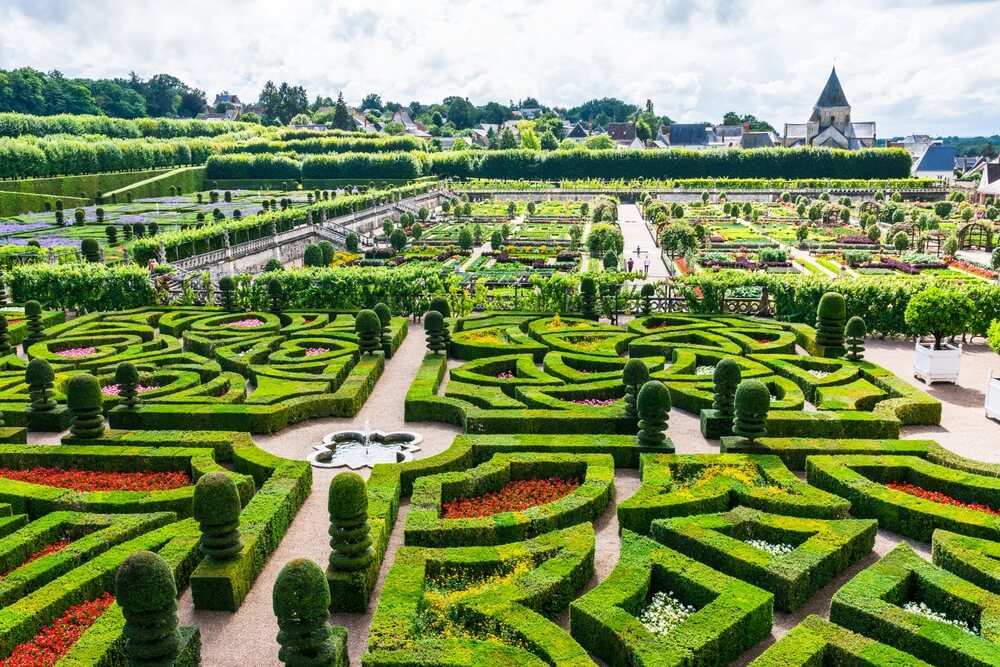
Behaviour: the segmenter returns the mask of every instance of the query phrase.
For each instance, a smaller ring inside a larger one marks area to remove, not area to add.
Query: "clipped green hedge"
[[[878,523],[872,520],[833,520],[809,519],[769,514],[743,507],[739,507],[729,512],[659,520],[652,522],[651,533],[654,539],[728,575],[747,581],[774,594],[776,608],[785,611],[794,611],[809,600],[818,590],[873,549]],[[777,544],[790,544],[795,550],[785,555],[774,555],[745,543],[752,539]]]
[[[766,591],[717,571],[675,551],[626,529],[622,533],[621,555],[617,566],[601,584],[570,604],[571,633],[586,649],[612,667],[705,665],[726,664],[735,659],[770,633],[773,615],[773,596]],[[659,591],[669,592],[681,602],[695,607],[696,611],[664,636],[652,634],[636,619],[652,594]]]
[[[1000,594],[1000,542],[977,538],[937,529],[932,536],[932,556],[934,564],[984,589],[996,594]]]
[[[740,504],[772,513],[811,518],[833,519],[846,517],[851,504],[841,498],[808,485],[798,479],[774,456],[729,454],[717,455],[698,454],[688,455],[660,454],[642,454],[640,469],[642,484],[638,492],[620,503],[617,510],[620,526],[645,535],[654,519],[727,511]]]
[[[454,472],[420,478],[414,484],[404,531],[405,544],[415,546],[442,547],[501,544],[522,540],[579,523],[590,522],[602,514],[614,495],[614,460],[608,455],[512,453],[496,455],[489,461],[465,472]],[[442,504],[460,498],[474,498],[500,489],[513,480],[552,478],[578,479],[581,485],[568,495],[549,503],[520,511],[504,512],[480,518],[450,519],[441,517]]]
[[[884,486],[890,482],[908,482],[929,491],[937,491],[966,503],[980,503],[993,507],[1000,507],[1000,479],[982,476],[944,467],[919,458],[906,456],[811,456],[806,463],[807,479],[811,485],[850,500],[852,514],[859,517],[877,519],[881,527],[924,542],[929,542],[935,529],[940,528],[962,534],[989,539],[1000,539],[1000,517],[974,510],[931,501]]]
[[[806,461],[809,456],[824,455],[881,455],[916,456],[926,459],[929,451],[936,443],[926,440],[829,439],[817,438],[778,438],[770,437],[758,438],[752,443],[742,437],[722,437],[720,448],[721,453],[750,454],[766,454],[778,456],[791,470],[802,471],[806,469]]]
[[[984,667],[1000,664],[1000,595],[986,591],[928,562],[916,554],[910,546],[904,543],[849,581],[833,597],[830,612],[832,622],[927,661],[932,664],[959,667]],[[920,602],[951,619],[959,620],[980,628],[981,636],[976,636],[950,624],[905,611],[901,606],[908,601]]]

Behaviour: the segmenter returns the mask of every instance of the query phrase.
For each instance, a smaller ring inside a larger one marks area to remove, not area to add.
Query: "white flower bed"
[[[967,623],[963,621],[955,619],[950,619],[944,614],[934,610],[922,602],[917,603],[911,601],[904,604],[902,608],[906,611],[912,613],[922,616],[926,618],[942,622],[956,627],[972,635],[979,636],[981,632],[979,628],[971,626]]]
[[[696,367],[695,371],[695,375],[705,375],[710,376],[714,374],[715,366],[703,365]]]
[[[811,369],[807,371],[818,379],[824,378],[830,375],[830,372],[816,369]]]
[[[673,592],[665,593],[661,591],[654,594],[650,602],[641,613],[638,619],[649,632],[663,637],[697,611],[693,606],[683,604],[673,597]]]
[[[780,556],[788,554],[795,550],[794,545],[779,543],[772,543],[762,540],[751,539],[743,541],[748,545],[766,552],[774,556]]]

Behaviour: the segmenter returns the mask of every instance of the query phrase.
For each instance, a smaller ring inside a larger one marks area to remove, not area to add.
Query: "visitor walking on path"
[[[643,263],[644,273],[647,277],[649,275],[650,261],[648,254],[644,259]]]
[[[632,258],[630,257],[627,262],[627,270],[630,274],[632,271],[634,266],[634,262]]]

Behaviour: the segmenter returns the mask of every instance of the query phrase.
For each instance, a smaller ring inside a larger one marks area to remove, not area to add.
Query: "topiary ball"
[[[372,310],[366,309],[359,312],[356,317],[355,324],[355,331],[359,334],[376,334],[380,333],[381,323],[377,314]]]
[[[866,325],[863,319],[858,316],[853,316],[846,322],[845,333],[848,337],[855,338],[863,338],[867,335]]]
[[[103,397],[100,384],[96,377],[88,373],[81,373],[70,378],[66,385],[67,406],[72,410],[85,410],[100,409],[103,402]]]
[[[280,298],[283,294],[283,287],[280,281],[276,278],[273,278],[268,281],[267,288],[269,296],[273,298]]]
[[[630,359],[623,368],[623,383],[627,386],[638,386],[648,381],[650,376],[648,367],[641,359]]]
[[[645,283],[641,288],[640,293],[642,297],[652,297],[655,293],[655,286],[650,283]]]
[[[324,572],[316,563],[308,559],[300,558],[289,561],[281,570],[275,582],[272,595],[273,612],[278,619],[308,619],[318,617],[325,619],[328,615],[331,598],[328,581]]]
[[[198,522],[213,525],[218,525],[239,521],[241,507],[238,489],[232,478],[224,472],[217,471],[206,474],[199,478],[195,486],[193,502],[193,516]]]
[[[592,276],[584,276],[580,282],[580,292],[583,294],[596,294],[597,291],[596,282]]]
[[[443,329],[444,325],[444,316],[438,311],[433,309],[427,311],[424,315],[424,328],[431,331]]]
[[[669,412],[671,408],[671,397],[666,385],[659,381],[648,381],[643,385],[638,394],[637,401],[637,409],[640,415],[651,413],[659,411],[665,412]]]
[[[137,385],[140,380],[139,373],[134,364],[130,362],[122,362],[117,365],[115,373],[115,382],[121,385]]]
[[[115,600],[126,613],[136,614],[153,613],[171,609],[176,603],[177,590],[173,574],[169,566],[162,557],[149,551],[137,551],[126,558],[118,568],[115,583]]]
[[[227,276],[220,277],[218,283],[220,291],[231,291],[235,289],[235,281],[232,276]]]
[[[391,322],[392,314],[390,308],[384,303],[380,302],[373,308],[374,312],[378,315],[381,327],[388,327]]]
[[[770,406],[771,395],[768,387],[759,380],[752,379],[741,382],[737,388],[735,396],[735,408],[738,416],[766,416]]]
[[[337,519],[353,519],[367,513],[368,505],[368,499],[365,481],[359,474],[351,472],[346,472],[335,476],[330,483],[328,499],[328,510],[331,517]]]
[[[717,363],[713,373],[713,382],[717,385],[721,385],[738,386],[741,380],[741,370],[739,365],[731,358],[724,358]]]
[[[46,359],[36,358],[30,361],[26,367],[25,378],[26,383],[30,385],[47,385],[53,383],[55,379],[55,374],[51,365]]]
[[[846,317],[846,303],[844,297],[840,293],[834,292],[828,292],[823,294],[820,300],[817,311],[817,317],[822,319],[833,320],[844,320]]]
[[[451,316],[450,306],[446,298],[442,297],[433,297],[430,302],[430,310],[436,310],[446,319]]]
[[[24,312],[27,317],[37,317],[41,315],[42,311],[41,306],[39,302],[35,300],[30,300],[24,303]]]

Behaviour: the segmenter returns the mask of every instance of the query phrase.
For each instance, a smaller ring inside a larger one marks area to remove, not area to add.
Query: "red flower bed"
[[[565,480],[557,477],[546,479],[532,479],[512,481],[498,491],[471,498],[463,498],[443,503],[441,518],[470,518],[483,517],[509,511],[519,511],[554,501],[567,495],[579,487],[580,483],[578,479]]]
[[[158,472],[114,472],[36,467],[28,470],[16,470],[0,467],[0,477],[18,481],[82,491],[158,491],[176,489],[193,484],[189,475],[182,471]]]
[[[13,571],[43,557],[59,551],[72,543],[72,540],[59,540],[48,545],[42,549],[32,554],[22,563],[18,566],[10,569],[0,574],[0,582]]]
[[[976,503],[966,503],[939,492],[927,490],[915,485],[905,482],[891,482],[886,485],[888,488],[906,493],[929,501],[962,508],[975,510],[989,514],[1000,516],[1000,510],[997,510],[987,505]]]
[[[64,614],[49,625],[45,626],[33,639],[17,646],[9,657],[0,662],[0,667],[52,667],[68,652],[82,635],[115,600],[110,594],[104,593],[101,597],[69,608]]]

